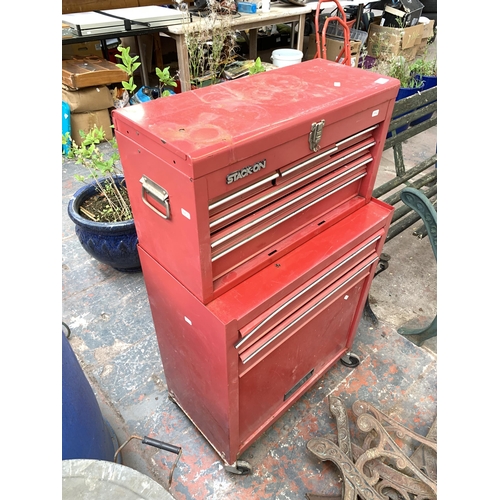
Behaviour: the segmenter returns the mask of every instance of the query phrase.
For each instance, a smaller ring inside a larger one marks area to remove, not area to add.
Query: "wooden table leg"
[[[297,50],[303,51],[304,34],[305,26],[305,21],[306,15],[304,14],[305,15],[300,15],[299,20],[298,26],[297,43]]]
[[[249,59],[254,60],[257,58],[257,41],[258,29],[250,29],[249,32]]]
[[[176,48],[178,59],[179,74],[180,80],[181,92],[191,91],[190,73],[189,66],[189,60],[185,38],[184,34],[180,34],[178,35],[168,35],[175,39],[176,43]]]
[[[144,86],[149,86],[149,78],[147,70],[147,61],[143,46],[142,45],[140,36],[136,36],[135,38],[136,44],[138,48],[140,61],[141,61],[141,66],[140,68],[142,80]]]

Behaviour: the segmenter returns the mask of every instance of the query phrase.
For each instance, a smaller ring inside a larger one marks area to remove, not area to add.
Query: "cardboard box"
[[[330,38],[326,38],[327,59],[335,61],[342,50],[344,46],[344,41]],[[351,66],[356,67],[358,66],[361,49],[361,41],[350,40],[351,54]],[[308,48],[305,59],[308,60],[313,59],[317,49],[316,44],[316,39],[314,34],[310,34],[308,42]],[[341,57],[340,63],[344,60]]]
[[[421,42],[417,48],[416,55],[416,57],[421,57],[425,55],[428,49],[427,44],[428,46],[428,38],[423,38]]]
[[[62,89],[62,101],[69,103],[71,113],[81,113],[101,110],[113,107],[113,99],[110,90],[105,86],[96,86],[75,90]]]
[[[110,84],[128,80],[126,72],[118,68],[115,64],[100,58],[81,58],[62,61],[62,83],[72,88],[76,89]]]
[[[418,24],[424,5],[418,0],[400,0],[401,7],[397,8],[387,5],[385,6],[380,25],[382,26],[400,28],[414,26]]]
[[[95,57],[103,59],[103,54],[101,49],[101,45],[100,41],[91,42],[77,43],[62,45],[62,59],[67,60],[75,58]]]
[[[98,128],[102,126],[105,132],[106,139],[110,140],[113,136],[113,132],[111,126],[110,114],[108,109],[83,113],[70,113],[71,129],[71,136],[78,145],[81,145],[82,139],[79,133],[80,129],[87,133],[92,129],[95,124]]]
[[[417,50],[408,50],[420,47],[424,30],[424,24],[418,24],[415,26],[404,28],[394,28],[381,26],[375,23],[371,23],[368,32],[368,38],[366,43],[368,55],[381,59],[388,59],[394,56],[401,55],[406,56],[413,53],[414,58]]]
[[[434,28],[435,20],[431,20],[426,24],[420,23],[424,26],[423,31],[422,38],[429,38],[433,36],[434,36]]]

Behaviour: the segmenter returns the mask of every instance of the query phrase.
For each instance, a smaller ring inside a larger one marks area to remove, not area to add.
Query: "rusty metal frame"
[[[341,497],[307,493],[308,500],[356,500],[358,496],[365,500],[437,500],[437,418],[433,423],[426,437],[422,436],[403,426],[368,403],[360,400],[354,403],[352,409],[357,418],[356,425],[366,436],[361,447],[351,442],[347,412],[342,399],[329,395],[329,409],[336,422],[338,444],[326,437],[318,437],[310,439],[305,446],[319,460],[333,462],[341,472],[343,489]],[[418,443],[417,448],[408,457],[395,440],[411,439]]]

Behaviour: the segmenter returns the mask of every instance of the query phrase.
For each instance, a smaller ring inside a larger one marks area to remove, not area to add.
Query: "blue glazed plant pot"
[[[411,96],[422,90],[423,87],[413,88],[401,87],[398,92],[396,98],[396,102],[400,100]],[[410,125],[404,125],[394,130],[395,134],[398,134],[408,129]],[[408,113],[404,113],[398,116],[393,118],[399,118]],[[387,138],[391,138],[391,133],[387,133]]]
[[[88,254],[100,262],[104,263],[121,272],[140,272],[141,268],[137,246],[138,242],[134,219],[122,222],[95,222],[80,216],[80,207],[84,201],[97,193],[96,184],[88,184],[79,189],[73,196],[68,205],[68,215],[75,225],[75,232],[82,246]],[[120,182],[124,177],[117,177],[116,182]]]
[[[418,90],[426,90],[431,88],[437,86],[437,76],[426,76],[418,75],[418,78],[423,82],[423,86]],[[431,117],[433,113],[429,113],[411,122],[410,125],[413,126],[423,122]]]

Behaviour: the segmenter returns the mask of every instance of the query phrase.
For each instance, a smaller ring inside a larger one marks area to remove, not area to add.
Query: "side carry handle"
[[[142,187],[142,199],[145,204],[159,216],[167,220],[171,218],[169,199],[169,194],[164,188],[150,179],[144,174],[140,180]],[[148,195],[158,202],[164,209],[166,213],[164,213],[153,205],[150,202],[147,198]]]

